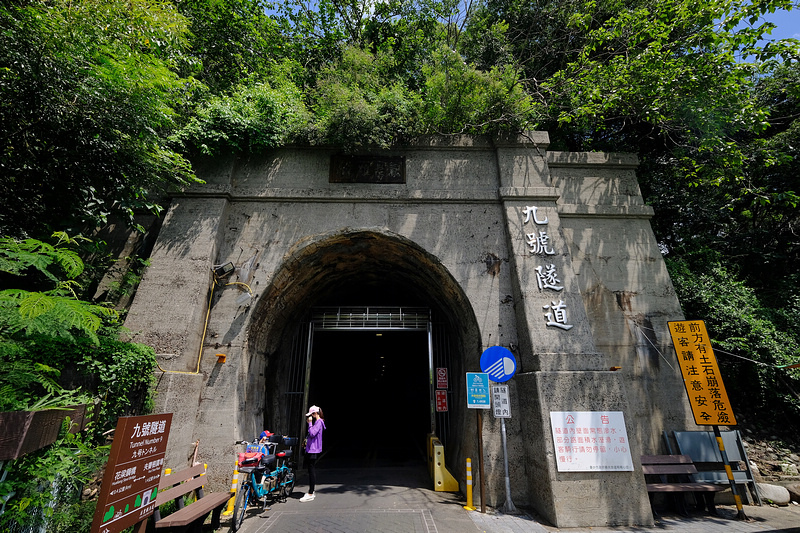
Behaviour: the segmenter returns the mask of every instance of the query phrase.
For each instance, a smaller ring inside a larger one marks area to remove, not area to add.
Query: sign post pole
[[[506,428],[505,418],[501,418],[501,428],[502,444],[504,456],[505,483],[506,495],[506,500],[503,508],[503,512],[509,514],[517,514],[518,510],[513,503],[511,497],[510,481],[508,461]]]
[[[737,519],[744,520],[748,519],[744,512],[741,498],[737,490],[729,460],[725,448],[721,434],[718,425],[714,425],[713,428],[715,436],[721,455],[726,472],[737,509]]]
[[[477,417],[479,448],[479,464],[480,486],[481,508],[481,513],[485,514],[486,510],[485,499],[485,482],[484,467],[483,452],[482,429],[482,410],[477,410]]]

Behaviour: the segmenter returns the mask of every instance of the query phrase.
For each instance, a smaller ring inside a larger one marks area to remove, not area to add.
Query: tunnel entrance
[[[443,323],[434,322],[432,309],[425,307],[315,307],[294,338],[292,354],[293,379],[283,396],[287,420],[297,420],[299,436],[305,434],[304,412],[308,405],[319,405],[324,412],[327,430],[324,435],[323,456],[328,467],[353,467],[368,468],[427,464],[427,438],[432,432],[445,443],[450,432],[450,411],[437,412],[434,406],[434,388],[438,387],[442,393],[453,396],[453,388],[433,381],[434,370],[451,367],[447,329]]]
[[[264,371],[263,382],[251,371],[252,385],[246,388],[247,397],[263,397],[263,426],[289,435],[306,436],[305,412],[312,403],[321,406],[327,420],[321,462],[328,468],[356,466],[383,467],[413,462],[427,466],[428,434],[433,432],[445,446],[445,453],[452,465],[463,464],[466,414],[462,408],[464,389],[465,353],[478,353],[481,344],[474,312],[461,287],[437,258],[406,238],[395,234],[347,230],[319,238],[296,248],[274,276],[275,282],[259,301],[254,311],[260,318],[253,326],[250,368]],[[434,381],[434,372],[440,369],[450,376],[446,386]],[[437,412],[434,397],[447,402],[447,411]]]
[[[312,353],[308,403],[321,406],[325,416],[327,429],[324,435],[324,453],[321,459],[327,468],[375,468],[426,464],[426,436],[431,430],[430,415],[428,356],[428,335],[425,331],[379,330],[375,331],[323,331],[315,334]]]

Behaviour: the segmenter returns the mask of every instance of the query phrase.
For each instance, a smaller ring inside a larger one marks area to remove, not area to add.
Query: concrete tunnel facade
[[[649,223],[654,212],[643,202],[635,174],[637,158],[630,154],[551,152],[545,131],[502,137],[432,136],[390,151],[345,154],[334,147],[288,147],[257,155],[222,157],[196,162],[198,176],[206,181],[174,197],[163,222],[147,269],[126,322],[136,341],[154,346],[159,357],[157,411],[174,413],[166,464],[183,464],[199,440],[198,457],[209,465],[212,489],[229,488],[238,438],[251,438],[265,428],[291,435],[302,430],[298,412],[316,402],[352,436],[374,405],[390,406],[410,418],[408,439],[424,443],[426,427],[442,434],[447,467],[465,492],[465,459],[479,460],[475,409],[466,409],[465,372],[480,372],[480,355],[487,347],[502,346],[514,353],[518,370],[509,383],[512,417],[506,420],[512,497],[517,505],[532,507],[558,528],[653,523],[638,456],[661,452],[661,431],[692,428],[691,414],[671,344],[667,321],[684,318]],[[567,471],[561,468],[550,414],[563,412],[623,413],[633,468],[629,471]],[[501,506],[506,496],[499,420],[484,410],[482,432],[486,505]],[[402,329],[374,321],[366,329],[322,328],[322,317],[334,309],[348,313],[408,310],[427,319]],[[447,412],[434,410],[434,368],[447,368]],[[220,278],[213,271],[229,262],[236,269]],[[334,436],[330,446],[343,450],[344,436]],[[391,343],[381,347],[373,337],[384,333]]]

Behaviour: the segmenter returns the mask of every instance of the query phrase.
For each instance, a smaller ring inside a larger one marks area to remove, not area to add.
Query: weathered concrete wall
[[[428,299],[444,314],[461,356],[453,366],[453,382],[465,371],[478,371],[481,350],[497,344],[511,348],[518,360],[518,376],[511,381],[513,418],[507,423],[512,492],[516,504],[533,506],[558,527],[612,524],[646,524],[651,520],[637,455],[656,451],[661,430],[685,428],[686,412],[678,371],[665,363],[672,357],[664,321],[682,317],[649,225],[650,209],[642,205],[631,156],[547,153],[547,134],[538,132],[495,140],[479,137],[431,137],[392,154],[405,156],[406,184],[331,184],[328,179],[332,149],[288,148],[258,156],[207,161],[197,171],[207,182],[173,201],[126,324],[140,341],[152,344],[160,355],[159,410],[175,413],[167,464],[184,462],[199,439],[200,459],[210,464],[214,486],[222,489],[230,483],[235,439],[255,435],[264,421],[279,421],[278,399],[266,386],[285,362],[292,332],[305,312],[356,276],[369,280],[388,279]],[[570,474],[556,471],[548,414],[552,410],[612,410],[625,412],[636,471]],[[463,387],[457,387],[460,404],[452,405],[456,442],[448,447],[448,464],[464,486],[463,459],[478,456],[474,412],[466,412]],[[499,505],[505,501],[499,423],[484,415],[486,504]],[[545,307],[558,299],[566,306],[569,329],[547,324]],[[549,263],[558,271],[560,290],[538,288],[536,268]],[[546,231],[553,253],[532,254],[528,235]],[[211,268],[231,261],[238,267],[234,277],[214,286]],[[243,283],[253,289],[253,301],[242,303]],[[536,216],[524,222],[530,206],[537,206]],[[216,353],[225,353],[227,363],[217,363]],[[587,508],[586,500],[598,501],[598,508]],[[647,347],[653,339],[661,355]]]
[[[667,325],[667,320],[683,320],[683,315],[649,223],[653,208],[644,205],[635,174],[637,159],[629,154],[573,154],[552,152],[547,155],[553,183],[561,193],[558,204],[564,235],[572,252],[574,269],[586,307],[597,350],[605,354],[607,365],[621,367],[620,371],[633,386],[626,388],[630,406],[626,417],[631,437],[636,439],[642,454],[664,453],[661,431],[676,428],[692,428],[694,424],[684,401],[682,380],[677,367]]]

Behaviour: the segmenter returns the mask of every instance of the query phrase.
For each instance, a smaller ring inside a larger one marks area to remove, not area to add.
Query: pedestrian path
[[[435,492],[426,469],[422,467],[368,469],[319,469],[315,501],[300,502],[305,487],[303,477],[299,478],[294,494],[285,502],[272,504],[269,510],[263,512],[258,508],[249,513],[241,528],[241,533],[337,533],[360,532],[373,533],[606,533],[663,531],[709,533],[756,533],[768,531],[779,533],[800,533],[800,506],[782,508],[745,506],[749,521],[736,520],[736,509],[731,506],[718,506],[720,517],[697,515],[688,518],[666,515],[652,527],[629,527],[555,528],[539,518],[531,511],[510,516],[488,507],[486,513],[465,510],[463,497],[456,493]],[[224,532],[229,524],[223,522]]]
[[[719,517],[698,514],[688,518],[676,515],[662,516],[653,527],[638,527],[634,526],[618,527],[554,528],[524,512],[519,515],[513,516],[491,511],[484,514],[472,512],[470,517],[481,533],[552,533],[556,532],[575,533],[591,533],[652,532],[669,531],[687,533],[754,533],[763,532],[786,533],[800,533],[800,506],[777,508],[768,506],[756,507],[746,506],[745,513],[749,516],[747,521],[736,520],[737,510],[732,506],[718,506]]]

